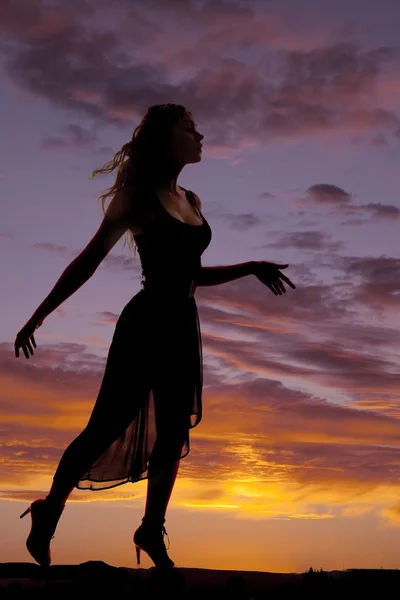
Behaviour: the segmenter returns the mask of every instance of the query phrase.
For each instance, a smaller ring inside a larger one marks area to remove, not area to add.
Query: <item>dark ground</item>
[[[58,600],[81,598],[91,598],[95,596],[114,598],[119,596],[141,599],[169,598],[204,599],[211,600],[215,598],[248,599],[323,598],[356,599],[362,596],[380,598],[399,597],[400,570],[355,570],[324,572],[311,570],[302,574],[286,574],[262,572],[224,571],[201,569],[176,568],[168,574],[159,573],[154,569],[133,569],[122,567],[113,567],[101,561],[90,561],[77,565],[55,565],[45,568],[33,563],[0,563],[0,599],[13,598],[41,599],[54,598]]]

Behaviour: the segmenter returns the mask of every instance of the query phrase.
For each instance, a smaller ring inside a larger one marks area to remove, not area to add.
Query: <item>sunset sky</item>
[[[296,572],[310,568],[400,568],[400,235],[399,163],[400,155],[400,3],[395,0],[119,0],[2,0],[0,5],[1,191],[0,252],[0,562],[33,561],[25,547],[31,517],[18,518],[32,500],[46,495],[63,451],[85,426],[95,402],[116,320],[125,305],[140,289],[140,262],[122,242],[117,244],[89,282],[46,319],[36,336],[38,348],[31,360],[13,357],[14,337],[54,285],[63,270],[95,234],[103,214],[97,198],[114,181],[114,175],[88,177],[126,143],[150,104],[177,102],[187,106],[204,137],[202,162],[185,167],[177,182],[198,193],[214,236],[202,259],[204,266],[227,265],[255,259],[290,264],[285,273],[298,287],[277,298],[252,275],[221,286],[197,288],[196,298],[202,330],[204,359],[203,420],[191,433],[191,452],[183,461],[165,521],[171,544],[169,552],[178,567]],[[136,567],[132,535],[143,514],[147,480],[102,491],[73,490],[52,544],[53,565],[102,560],[116,566]],[[143,553],[143,568],[153,564]]]

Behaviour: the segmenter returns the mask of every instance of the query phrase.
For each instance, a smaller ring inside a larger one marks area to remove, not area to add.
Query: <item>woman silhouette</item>
[[[35,500],[21,516],[31,513],[31,530],[26,542],[27,549],[38,563],[47,566],[51,563],[50,543],[67,500],[73,488],[99,490],[148,478],[144,517],[133,537],[139,565],[141,548],[147,553],[157,567],[168,568],[175,566],[164,545],[165,515],[181,459],[189,453],[189,430],[200,422],[202,415],[202,352],[200,326],[194,295],[197,285],[218,285],[253,273],[277,295],[286,292],[281,279],[296,288],[278,269],[289,266],[257,261],[222,267],[201,267],[201,256],[211,241],[211,230],[201,211],[201,202],[197,195],[177,185],[177,178],[184,166],[201,161],[201,142],[204,136],[197,131],[190,112],[180,104],[151,105],[130,140],[103,168],[92,173],[108,173],[118,168],[115,184],[101,196],[104,210],[106,198],[111,197],[100,227],[88,245],[65,270],[48,296],[17,335],[14,346],[16,358],[21,347],[27,359],[36,347],[34,333],[46,317],[88,280],[108,253],[125,233],[139,251],[142,270],[141,289],[125,306],[116,324],[99,393],[87,425],[65,450],[54,475],[52,486],[46,498]]]

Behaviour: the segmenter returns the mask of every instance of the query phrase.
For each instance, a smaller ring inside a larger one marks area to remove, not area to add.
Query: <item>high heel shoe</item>
[[[161,525],[157,526],[150,522],[144,517],[141,524],[134,534],[133,539],[136,549],[137,565],[140,565],[140,551],[142,550],[146,552],[154,563],[157,568],[164,569],[169,569],[174,567],[174,563],[167,554],[167,550],[165,546],[163,536],[166,535],[168,539],[168,549],[169,547],[169,538],[164,525],[165,520],[163,520]]]
[[[21,518],[31,512],[31,530],[26,541],[26,545],[27,549],[33,558],[42,566],[49,566],[51,562],[50,543],[54,537],[54,533],[59,519],[65,507],[55,507],[47,498],[35,500],[20,517]]]

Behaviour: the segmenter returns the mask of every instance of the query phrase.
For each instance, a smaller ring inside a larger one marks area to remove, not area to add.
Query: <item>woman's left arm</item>
[[[200,267],[199,274],[197,281],[197,286],[207,286],[216,285],[228,282],[250,274],[253,274],[276,295],[281,295],[286,292],[284,282],[293,289],[297,288],[288,277],[281,273],[280,269],[286,269],[289,265],[280,264],[263,261],[251,261],[244,263],[219,267]]]
[[[197,282],[197,286],[210,286],[217,285],[232,281],[245,276],[255,273],[255,269],[258,261],[251,261],[234,265],[210,267],[201,267],[199,273]]]

